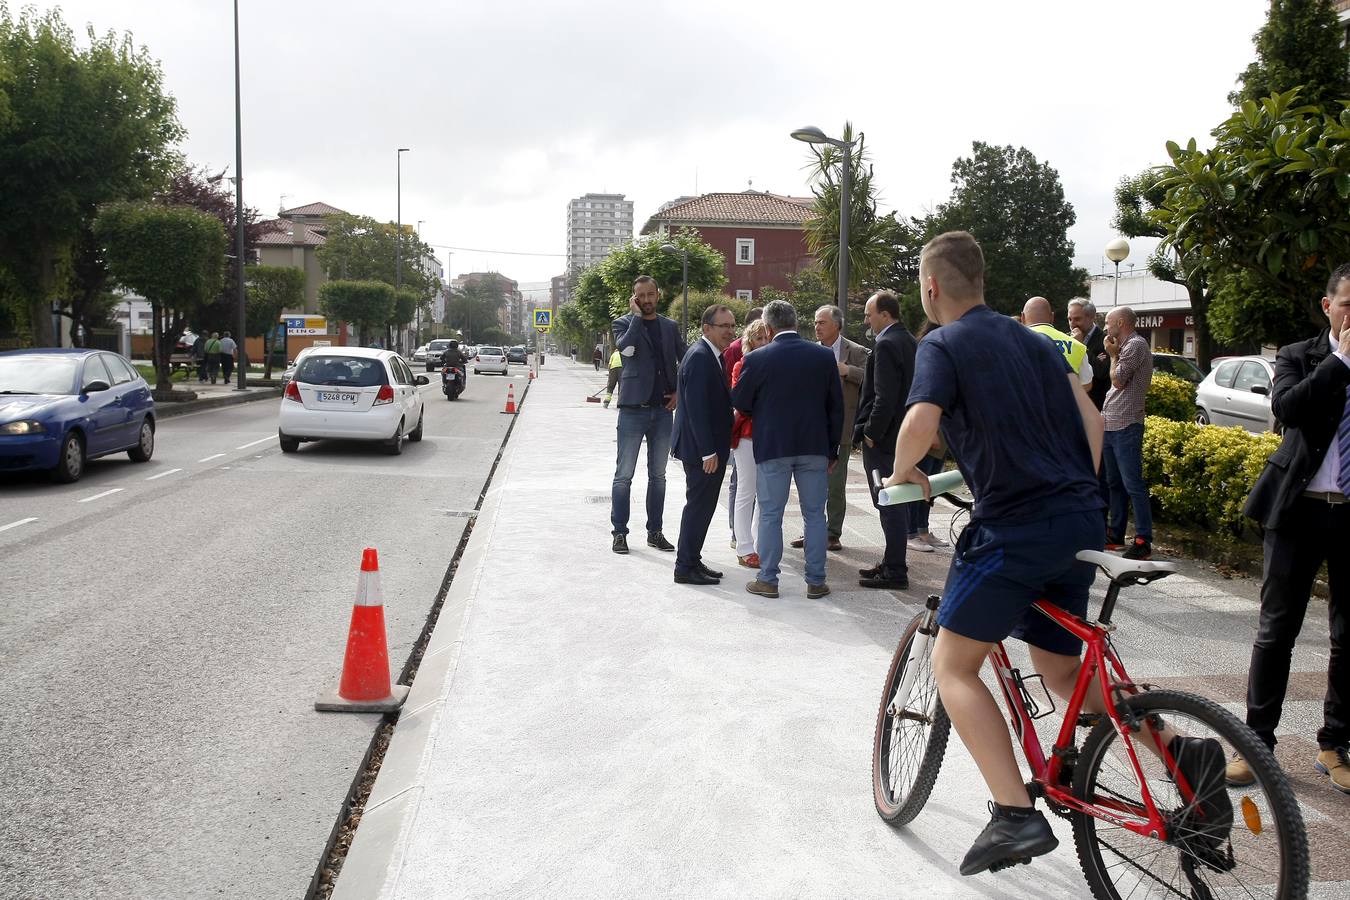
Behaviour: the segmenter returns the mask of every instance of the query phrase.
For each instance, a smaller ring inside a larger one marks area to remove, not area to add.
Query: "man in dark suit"
[[[1350,610],[1350,505],[1350,411],[1347,407],[1347,388],[1350,384],[1350,263],[1334,270],[1321,305],[1331,327],[1314,338],[1280,348],[1271,395],[1273,412],[1284,428],[1281,444],[1268,460],[1247,501],[1243,512],[1264,525],[1264,563],[1260,618],[1251,658],[1247,694],[1247,724],[1273,749],[1289,676],[1292,651],[1306,612],[1314,578],[1322,563],[1328,564],[1330,653],[1323,725],[1317,735],[1320,752],[1314,764],[1336,790],[1350,794],[1350,661],[1347,657],[1347,614]],[[1250,784],[1255,776],[1240,756],[1229,764],[1227,774],[1230,784]]]
[[[887,291],[879,291],[866,301],[865,316],[875,336],[875,348],[868,358],[854,432],[854,444],[862,443],[864,465],[874,502],[881,484],[875,482],[876,471],[884,478],[892,473],[896,443],[913,377],[917,342],[899,320],[900,311],[897,296]],[[903,590],[908,588],[907,547],[909,514],[907,505],[877,505],[885,541],[883,559],[877,566],[861,570],[859,584],[864,587]]]
[[[709,306],[702,316],[703,337],[686,352],[679,371],[672,454],[683,463],[686,480],[686,502],[679,532],[674,581],[680,584],[717,584],[723,574],[702,564],[701,553],[717,503],[729,455],[733,417],[728,386],[722,370],[722,352],[730,343],[736,328],[735,316],[726,305]]]
[[[1089,396],[1096,408],[1101,411],[1107,393],[1111,387],[1109,355],[1105,351],[1105,332],[1096,322],[1096,308],[1089,300],[1075,299],[1068,304],[1068,318],[1073,338],[1086,345],[1088,361],[1092,369],[1092,380],[1089,390]]]
[[[647,441],[648,479],[646,498],[647,545],[663,551],[675,550],[662,534],[666,466],[669,455],[672,423],[670,414],[676,407],[677,366],[686,349],[675,322],[656,313],[659,289],[652,277],[644,275],[635,280],[628,313],[612,323],[613,338],[622,360],[617,430],[617,464],[612,486],[611,514],[613,553],[628,554],[627,541],[631,484],[643,439]]]
[[[753,453],[756,464],[756,499],[761,511],[756,549],[761,561],[757,579],[746,586],[749,592],[770,599],[778,596],[779,563],[783,552],[782,521],[792,481],[796,484],[805,528],[805,575],[808,599],[822,598],[830,593],[826,580],[827,527],[825,513],[828,474],[837,463],[843,420],[843,401],[837,365],[831,351],[798,335],[795,309],[787,301],[775,300],[766,305],[762,316],[772,336],[771,342],[744,357],[740,379],[732,394],[732,404],[754,421]]]

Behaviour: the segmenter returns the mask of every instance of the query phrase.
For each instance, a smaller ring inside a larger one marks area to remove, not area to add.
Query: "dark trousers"
[[[919,501],[906,505],[909,512],[908,534],[912,537],[929,530],[930,503]],[[930,455],[925,457],[917,464],[917,468],[925,474],[931,476],[943,471],[944,459]]]
[[[230,381],[233,369],[234,360],[232,355],[227,353],[221,353],[220,358],[223,381],[227,383]]]
[[[1350,504],[1333,505],[1307,497],[1299,499],[1286,518],[1291,524],[1276,530],[1267,530],[1264,537],[1264,565],[1259,624],[1251,658],[1247,697],[1247,723],[1271,748],[1276,744],[1274,733],[1278,725],[1289,679],[1292,651],[1304,619],[1315,574],[1324,560],[1328,566],[1330,588],[1329,613],[1330,649],[1323,724],[1316,737],[1322,750],[1350,745],[1350,669],[1344,647],[1347,637],[1347,606],[1350,602],[1350,569]]]
[[[885,548],[881,565],[884,573],[891,576],[907,576],[908,569],[906,555],[909,526],[909,504],[877,506],[885,541]],[[868,447],[864,442],[863,461],[874,502],[881,485],[875,481],[874,472],[878,472],[883,479],[891,474],[894,463],[893,455],[877,447]]]
[[[690,574],[701,561],[701,554],[709,527],[716,509],[726,468],[725,462],[720,462],[712,474],[704,473],[702,463],[683,462],[686,484],[686,502],[682,514],[677,546],[675,573],[682,575]]]

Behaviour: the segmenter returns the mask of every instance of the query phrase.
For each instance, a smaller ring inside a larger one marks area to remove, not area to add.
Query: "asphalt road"
[[[276,442],[277,401],[263,401],[163,421],[153,461],[138,466],[122,455],[90,463],[83,481],[60,487],[40,475],[0,476],[0,776],[0,897],[301,897],[305,893],[379,716],[315,713],[313,700],[338,680],[362,547],[380,550],[390,656],[396,676],[419,633],[512,418],[501,414],[508,381],[524,389],[523,369],[512,366],[512,377],[472,376],[461,400],[446,402],[436,381],[426,387],[425,439],[394,458],[377,446],[322,442],[283,456]]]

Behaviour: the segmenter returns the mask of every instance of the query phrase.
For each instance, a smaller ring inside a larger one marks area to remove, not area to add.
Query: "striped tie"
[[[1336,476],[1337,485],[1343,495],[1350,496],[1350,392],[1348,392],[1346,405],[1337,429],[1337,446],[1339,457],[1339,464]]]

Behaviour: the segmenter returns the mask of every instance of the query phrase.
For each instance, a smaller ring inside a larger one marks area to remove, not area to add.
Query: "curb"
[[[245,403],[269,399],[279,399],[282,395],[282,390],[278,388],[251,390],[242,395],[235,395],[174,403],[156,404],[155,414],[157,419],[173,418],[191,413],[239,405]]]
[[[514,444],[509,441],[498,471],[488,488],[454,578],[446,594],[439,617],[402,710],[353,839],[331,894],[332,900],[373,900],[393,897],[424,790],[434,740],[445,714],[462,644],[464,628],[481,581],[498,514],[504,480],[515,454]]]

